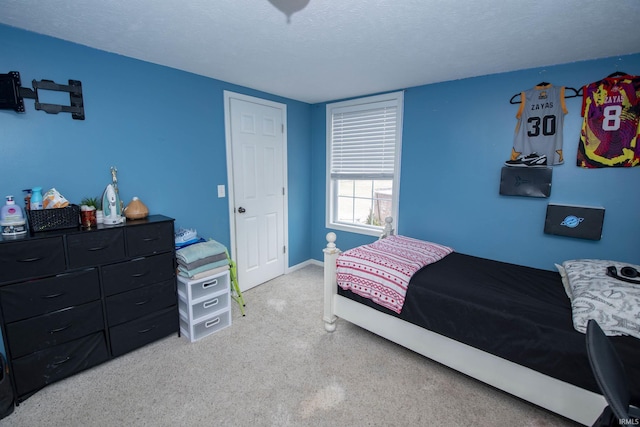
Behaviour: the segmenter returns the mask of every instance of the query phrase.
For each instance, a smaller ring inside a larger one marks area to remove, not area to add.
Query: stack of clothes
[[[210,276],[229,269],[229,261],[227,255],[227,250],[225,246],[214,240],[211,240],[193,244],[176,251],[176,256],[178,264],[178,275],[194,280]]]

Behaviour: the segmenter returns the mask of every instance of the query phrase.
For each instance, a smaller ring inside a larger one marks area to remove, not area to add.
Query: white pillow
[[[563,262],[562,266],[566,273],[571,289],[572,316],[574,327],[577,331],[584,333],[589,319],[596,319],[606,335],[628,335],[640,338],[640,286],[607,275],[608,266],[613,266],[619,271],[626,266],[640,270],[640,265],[609,260],[591,259],[577,259]]]

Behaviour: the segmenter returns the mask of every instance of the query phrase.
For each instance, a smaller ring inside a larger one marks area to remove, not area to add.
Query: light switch
[[[218,196],[220,198],[224,198],[225,196],[225,185],[219,185],[217,186]]]

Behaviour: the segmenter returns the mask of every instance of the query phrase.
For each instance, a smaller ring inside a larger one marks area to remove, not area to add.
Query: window
[[[397,228],[399,182],[403,105],[403,92],[397,92],[388,94],[335,103],[327,105],[327,227],[377,236],[384,226],[384,219],[388,216],[394,217],[394,227]]]

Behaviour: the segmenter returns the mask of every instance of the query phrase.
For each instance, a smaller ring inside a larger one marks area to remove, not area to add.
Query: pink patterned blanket
[[[409,282],[413,274],[421,268],[439,260],[454,250],[448,247],[403,236],[393,235],[370,244],[347,250],[339,256],[336,263],[337,269],[337,283],[342,289],[349,290],[378,304],[399,313],[401,312]]]

